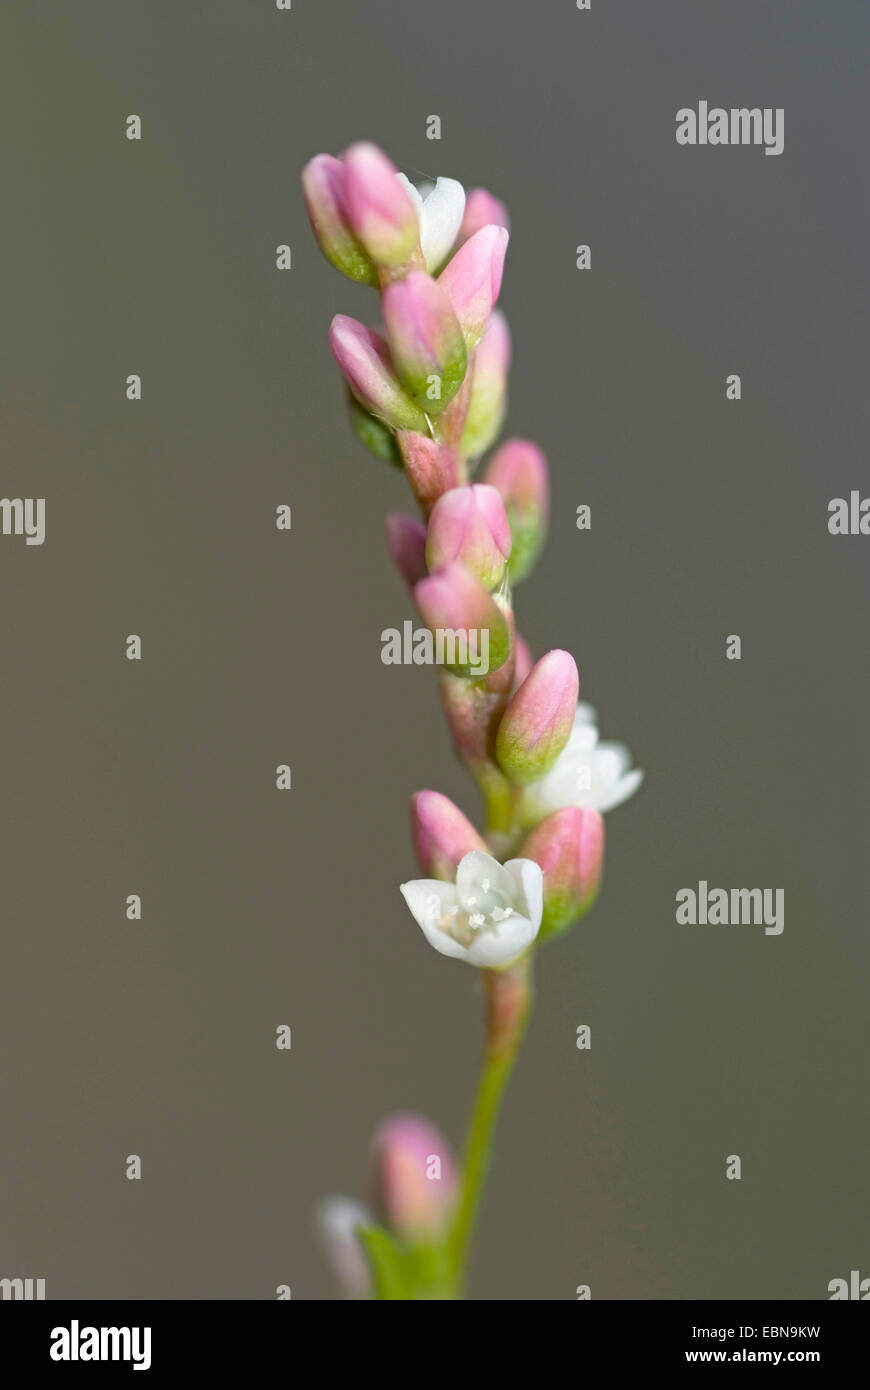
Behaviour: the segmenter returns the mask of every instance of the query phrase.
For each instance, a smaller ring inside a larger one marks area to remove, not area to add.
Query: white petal
[[[410,197],[415,207],[418,217],[418,222],[422,222],[422,216],[423,198],[415,185],[402,173],[398,172],[397,177]]]
[[[441,924],[442,917],[453,908],[458,907],[458,899],[455,885],[434,879],[421,879],[407,882],[399,887],[412,913],[430,944],[441,953],[456,958],[467,958],[467,949],[446,932]]]
[[[569,737],[568,742],[559,757],[552,771],[560,765],[579,755],[586,755],[597,746],[599,738],[598,726],[593,723],[581,723],[575,725]]]
[[[536,935],[542,919],[543,903],[543,873],[540,866],[534,860],[519,858],[508,861],[503,867],[515,884],[515,900],[518,913],[527,918],[534,929],[533,937]]]
[[[371,1215],[360,1203],[348,1197],[334,1196],[321,1201],[316,1213],[316,1223],[328,1256],[343,1288],[352,1297],[365,1297],[371,1292],[371,1278],[368,1262],[356,1235],[357,1229],[375,1224]]]
[[[468,951],[469,962],[475,966],[489,968],[507,964],[519,957],[537,936],[538,928],[525,917],[515,914],[495,926],[479,933],[475,938]]]
[[[601,796],[598,807],[599,811],[603,813],[616,807],[633,795],[643,781],[644,775],[642,770],[636,769],[628,773],[612,786],[608,788],[605,794]]]
[[[535,794],[533,804],[546,806],[550,811],[570,806],[588,804],[591,798],[595,781],[592,754],[573,755],[570,759],[560,760],[547,776],[527,789]]]
[[[579,701],[576,708],[575,717],[575,725],[587,723],[598,724],[597,715],[595,709],[589,704],[583,701]]]
[[[616,782],[631,767],[631,757],[628,749],[622,744],[610,742],[598,744],[595,754],[594,769],[598,779],[607,787]]]
[[[456,886],[452,883],[434,879],[421,879],[410,881],[399,886],[412,913],[422,927],[425,921],[436,922],[457,903]]]
[[[342,1239],[352,1235],[357,1228],[374,1224],[373,1218],[365,1207],[353,1198],[340,1195],[335,1195],[322,1200],[316,1211],[316,1220],[318,1228],[327,1239],[337,1238]]]
[[[464,213],[465,203],[465,193],[462,185],[457,180],[439,177],[434,187],[422,201],[420,220],[421,246],[427,269],[431,274],[438,269],[451,250],[458,234]]]
[[[483,851],[475,850],[465,855],[458,865],[456,877],[456,890],[461,907],[465,910],[471,910],[479,904],[474,900],[493,893],[503,895],[508,903],[513,903],[514,883],[501,864],[491,856]]]

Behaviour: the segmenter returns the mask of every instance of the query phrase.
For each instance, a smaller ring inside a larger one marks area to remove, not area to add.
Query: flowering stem
[[[507,970],[488,970],[481,972],[485,991],[486,1019],[486,1045],[483,1069],[467,1136],[459,1201],[447,1245],[449,1275],[457,1294],[462,1281],[471,1236],[489,1163],[495,1126],[506,1085],[512,1072],[528,1019],[531,1003],[531,974],[529,957]]]
[[[513,829],[514,807],[514,796],[510,782],[500,774],[496,768],[488,765],[478,772],[478,781],[485,798],[487,831],[490,835],[507,834]]]

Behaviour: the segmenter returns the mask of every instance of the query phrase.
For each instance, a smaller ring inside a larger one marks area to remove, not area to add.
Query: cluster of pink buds
[[[537,943],[569,926],[590,906],[600,881],[604,836],[601,813],[631,795],[641,780],[622,745],[600,743],[594,710],[578,701],[578,672],[571,654],[556,649],[534,662],[514,623],[512,588],[532,571],[546,535],[549,491],[546,460],[537,445],[517,438],[506,441],[486,463],[480,482],[469,482],[470,469],[495,441],[504,419],[511,346],[507,322],[497,307],[509,235],[505,206],[483,189],[468,194],[454,179],[441,178],[418,191],[372,143],[352,145],[341,158],[319,154],[304,168],[303,185],[310,221],[323,253],[343,274],[380,290],[381,323],[377,331],[345,315],[335,316],[330,331],[331,347],[346,380],[353,429],[369,450],[404,469],[422,517],[393,513],[386,522],[386,545],[429,630],[459,638],[474,634],[475,665],[468,658],[471,642],[453,641],[439,676],[441,703],[455,746],[483,792],[487,813],[485,838],[446,797],[428,790],[412,798],[412,833],[423,878],[402,884],[403,895],[427,939],[440,952],[488,969],[509,967]]]

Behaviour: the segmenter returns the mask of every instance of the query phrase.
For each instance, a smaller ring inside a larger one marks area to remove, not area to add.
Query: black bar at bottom
[[[24,1376],[32,1370],[57,1376],[141,1373],[154,1379],[193,1370],[200,1379],[281,1366],[290,1379],[310,1380],[312,1368],[334,1372],[338,1364],[360,1371],[378,1370],[392,1380],[418,1379],[421,1369],[430,1375],[437,1364],[467,1377],[471,1352],[490,1372],[506,1359],[529,1355],[536,1376],[545,1372],[555,1353],[573,1363],[579,1376],[587,1370],[669,1372],[675,1368],[808,1366],[827,1373],[864,1366],[869,1321],[861,1308],[836,1301],[694,1302],[580,1302],[557,1316],[540,1302],[522,1304],[522,1314],[483,1310],[479,1302],[468,1305],[458,1324],[444,1323],[444,1313],[422,1312],[422,1322],[384,1321],[371,1304],[296,1302],[158,1301],[0,1302],[0,1335],[5,1365],[14,1362]],[[308,1350],[318,1357],[313,1366],[299,1357]],[[450,1335],[454,1328],[464,1333],[461,1344]],[[408,1333],[415,1353],[409,1358]]]

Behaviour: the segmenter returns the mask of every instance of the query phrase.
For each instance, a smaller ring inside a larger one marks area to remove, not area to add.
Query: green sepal
[[[589,911],[597,896],[597,886],[595,892],[589,895],[584,902],[579,904],[568,894],[555,895],[545,902],[539,931],[534,943],[536,947],[561,935],[576,924]]]
[[[439,414],[450,404],[464,381],[467,367],[467,352],[461,332],[457,332],[456,338],[448,355],[442,372],[434,374],[403,370],[400,362],[395,363],[403,387],[416,403],[429,415]],[[436,375],[439,385],[438,395],[433,398],[430,394],[431,386],[430,375]]]
[[[487,626],[488,638],[487,665],[485,670],[478,669],[480,663],[458,664],[450,665],[445,662],[444,668],[452,675],[476,682],[480,682],[500,669],[508,659],[511,653],[511,632],[507,621],[499,608],[497,614]]]
[[[493,444],[501,429],[507,411],[507,395],[500,383],[498,388],[490,391],[475,393],[473,388],[461,439],[461,451],[467,458],[477,460]]]
[[[394,431],[375,416],[363,408],[349,390],[347,394],[349,415],[352,428],[358,440],[372,453],[384,461],[400,468],[404,467]]]
[[[336,239],[332,245],[326,246],[318,238],[318,244],[325,257],[335,269],[354,282],[377,288],[379,281],[376,267],[361,245],[348,233]]]
[[[507,511],[512,537],[512,549],[508,564],[509,571],[512,582],[519,583],[529,575],[535,566],[543,545],[545,533],[539,517],[535,516],[520,517],[509,505]]]

